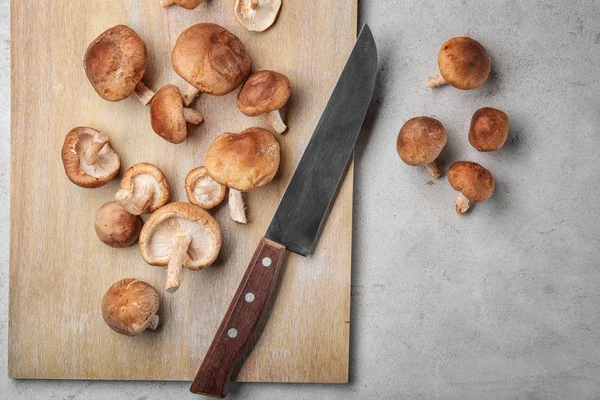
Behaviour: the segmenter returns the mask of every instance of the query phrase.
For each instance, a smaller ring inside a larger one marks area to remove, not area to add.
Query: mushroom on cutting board
[[[205,0],[160,0],[160,3],[162,7],[168,7],[174,4],[178,5],[179,6],[188,10],[192,10],[198,7]]]
[[[235,0],[234,5],[234,12],[237,19],[240,24],[249,31],[260,32],[264,31],[273,25],[279,13],[281,6],[281,0]]]
[[[454,189],[461,192],[456,199],[456,213],[463,214],[470,208],[471,202],[482,202],[487,200],[492,196],[495,186],[492,173],[476,162],[460,161],[453,164],[448,171],[448,178],[449,182]]]
[[[483,85],[489,76],[491,69],[491,60],[484,46],[475,40],[468,37],[456,37],[449,40],[443,44],[440,50],[438,58],[438,63],[440,75],[428,78],[428,87],[433,88],[449,84],[457,89],[468,90],[475,89]]]
[[[172,63],[174,70],[189,84],[181,91],[185,106],[188,106],[200,92],[215,95],[225,95],[239,87],[250,71],[251,65],[251,60],[242,42],[233,34],[221,26],[210,23],[201,23],[192,26],[181,33],[177,40],[172,52]]]
[[[267,70],[263,70],[252,74],[247,79],[237,97],[237,105],[241,112],[248,116],[256,116],[264,114],[276,133],[282,134],[287,128],[281,117],[280,110],[287,102],[291,94],[291,84],[287,76],[277,72]]]
[[[154,96],[154,92],[146,87],[142,82],[146,67],[147,51],[145,44],[135,31],[124,25],[117,25],[105,31],[88,46],[84,58],[84,66],[87,77],[98,94],[104,99],[110,101],[119,101],[128,97],[133,93],[143,105],[147,105]]]
[[[198,125],[203,119],[200,111],[190,108],[184,107],[182,98],[178,88],[173,85],[166,85],[159,90],[152,99],[150,109],[151,121],[151,125],[154,131],[163,138],[168,141],[175,144],[183,142],[187,137],[187,123]]]
[[[189,172],[185,179],[185,185],[187,197],[189,202],[206,210],[212,209],[222,202],[226,193],[226,186],[222,185],[211,178],[205,167],[201,166],[194,169]]]
[[[494,108],[484,107],[476,111],[472,117],[469,134],[469,141],[475,149],[485,152],[498,150],[502,147],[508,138],[509,128],[509,118],[506,113]]]
[[[118,248],[128,247],[138,239],[143,223],[140,217],[129,213],[115,201],[103,204],[97,211],[95,216],[94,227],[98,238],[105,244],[111,247]]]
[[[110,147],[108,136],[98,130],[88,127],[75,127],[66,135],[61,152],[61,156],[66,174],[70,181],[81,187],[88,188],[96,188],[105,184],[116,176],[120,169],[120,160],[119,155]]]
[[[169,186],[165,176],[161,170],[152,164],[146,163],[139,163],[134,165],[125,172],[121,182],[120,188],[115,197],[117,202],[129,213],[135,215],[146,214],[151,213],[168,203],[170,199]]]
[[[220,251],[222,240],[221,230],[217,221],[204,210],[192,204],[176,202],[167,205],[155,211],[145,223],[140,235],[139,246],[143,258],[148,264],[158,266],[167,266],[167,277],[165,285],[166,291],[172,293],[178,289],[181,281],[182,267],[192,270],[199,270],[207,268],[215,261]]]
[[[105,294],[102,301],[102,316],[108,326],[113,330],[118,333],[129,336],[134,336],[138,335],[147,329],[154,330],[158,327],[159,318],[156,314],[159,307],[159,296],[155,289],[147,283],[133,278],[128,278],[119,281],[112,285]]]
[[[241,223],[247,223],[241,192],[247,192],[268,184],[274,177],[279,167],[280,159],[280,147],[273,134],[266,130],[254,127],[245,130],[240,133],[225,133],[217,137],[210,146],[205,157],[205,166],[208,173],[215,181],[230,188],[229,193],[229,207],[230,215],[234,221]]]
[[[433,178],[439,178],[441,173],[435,161],[446,144],[447,138],[445,129],[441,122],[431,117],[417,117],[409,120],[405,123],[398,134],[396,146],[399,156],[406,164],[414,166],[424,166]]]

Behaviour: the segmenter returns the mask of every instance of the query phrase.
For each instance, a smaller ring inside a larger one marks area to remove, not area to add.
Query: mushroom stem
[[[239,223],[246,224],[248,221],[245,212],[245,208],[242,196],[242,192],[232,188],[230,188],[229,191],[228,203],[230,216],[234,221]]]
[[[194,100],[200,92],[200,90],[193,86],[189,84],[187,84],[185,88],[181,91],[182,99],[183,97],[184,104],[186,107],[190,105]]]
[[[251,0],[251,9],[254,10],[258,9],[259,5],[259,1],[257,0]]]
[[[170,6],[174,4],[176,2],[173,0],[160,0],[160,5],[165,8]]]
[[[191,235],[187,233],[182,233],[176,235],[173,239],[173,250],[168,263],[167,276],[165,284],[165,290],[170,293],[173,293],[177,291],[180,285],[182,272],[183,264],[187,257],[187,252],[192,239]]]
[[[269,123],[274,129],[278,134],[282,134],[287,128],[281,117],[279,110],[275,110],[265,114],[266,118]]]
[[[91,165],[95,164],[98,160],[99,154],[102,149],[108,141],[108,137],[104,137],[96,138],[95,136],[93,143],[88,147],[84,153],[84,160],[86,164]]]
[[[434,88],[443,86],[447,84],[447,82],[440,73],[439,75],[433,76],[428,77],[428,88]]]
[[[134,92],[134,93],[139,101],[145,106],[149,104],[156,93],[147,87],[145,85],[141,80],[136,86]]]
[[[144,185],[141,193],[135,195],[132,188],[131,190],[127,189],[120,189],[117,193],[115,197],[117,201],[126,211],[133,215],[140,215],[144,213],[154,195],[154,191],[151,185]]]
[[[183,115],[186,122],[196,125],[200,124],[203,120],[203,118],[202,114],[199,110],[191,109],[193,108],[184,107],[183,110]]]
[[[441,176],[441,172],[438,167],[435,161],[431,161],[433,162],[424,165],[427,170],[431,176],[435,179],[439,178]]]
[[[464,196],[462,192],[457,196],[455,203],[456,207],[456,212],[461,215],[465,213],[470,207],[470,200],[466,197]]]
[[[148,324],[147,329],[154,330],[156,329],[159,323],[159,316],[155,314],[155,315],[151,317],[150,323]]]

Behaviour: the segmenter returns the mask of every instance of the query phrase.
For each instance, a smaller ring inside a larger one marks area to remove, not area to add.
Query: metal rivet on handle
[[[271,258],[267,257],[266,257],[264,258],[263,258],[262,262],[263,266],[267,267],[271,266],[272,262]]]
[[[236,338],[238,334],[238,331],[234,328],[230,328],[227,333],[230,338]]]
[[[247,293],[245,296],[245,298],[246,302],[251,303],[255,300],[255,295],[252,293]]]

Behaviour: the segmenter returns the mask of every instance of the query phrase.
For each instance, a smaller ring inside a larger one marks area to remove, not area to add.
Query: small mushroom
[[[261,128],[250,128],[238,133],[225,133],[217,137],[210,146],[205,157],[205,166],[208,173],[215,181],[230,188],[229,195],[229,205],[230,215],[234,221],[241,223],[247,223],[241,192],[246,192],[266,185],[273,179],[279,167],[280,159],[280,148],[278,142],[270,132]]]
[[[175,4],[188,10],[192,10],[198,7],[205,0],[160,0],[160,3],[162,7],[168,7],[174,4]]]
[[[212,209],[222,202],[226,193],[226,186],[220,184],[214,180],[209,176],[205,167],[201,166],[190,171],[186,177],[185,181],[185,185],[188,201],[206,210]]]
[[[489,76],[491,69],[491,60],[484,46],[475,40],[468,37],[456,37],[449,40],[443,44],[439,52],[438,61],[440,75],[428,78],[428,87],[433,88],[449,84],[457,89],[468,90],[475,89],[483,85]]]
[[[463,214],[470,208],[471,202],[482,202],[487,200],[492,196],[495,186],[493,176],[491,172],[475,162],[460,161],[453,164],[448,171],[448,178],[449,182],[454,189],[461,192],[456,199],[456,213]]]
[[[237,97],[237,105],[241,112],[248,116],[257,116],[265,113],[267,120],[277,133],[282,134],[287,128],[282,119],[279,110],[286,104],[291,94],[291,84],[286,75],[272,71],[264,70],[254,73],[247,79]]]
[[[98,94],[104,99],[110,101],[119,101],[128,97],[133,93],[143,105],[147,105],[154,96],[154,92],[146,87],[141,81],[146,69],[147,48],[144,42],[132,29],[124,25],[117,25],[105,31],[88,46],[84,58],[84,66],[87,77]]]
[[[509,118],[506,113],[494,108],[484,107],[476,111],[472,117],[469,134],[469,140],[472,146],[477,150],[485,152],[498,150],[502,147],[508,138],[509,128]]]
[[[239,23],[245,28],[250,31],[256,32],[260,32],[264,31],[273,25],[279,13],[281,6],[281,0],[235,0],[234,5],[234,9],[235,15]]]
[[[431,117],[417,117],[409,120],[405,123],[398,134],[396,146],[399,156],[406,164],[414,166],[424,166],[433,178],[439,178],[441,173],[435,161],[446,144],[447,138],[445,129],[441,122]]]
[[[128,336],[136,336],[147,329],[154,330],[158,327],[159,319],[157,313],[159,306],[159,296],[156,290],[152,286],[145,282],[132,278],[127,278],[119,281],[112,285],[105,294],[102,301],[102,315],[107,325],[116,332]]]
[[[165,85],[156,94],[152,100],[150,110],[152,129],[159,135],[166,140],[172,143],[181,143],[187,138],[187,122],[196,125],[203,121],[202,114],[197,110],[183,106],[183,100],[177,87],[173,85]]]
[[[61,155],[66,174],[70,181],[81,187],[88,188],[96,188],[102,186],[115,177],[118,173],[120,169],[120,159],[118,155],[110,146],[108,136],[90,127],[75,127],[67,134],[62,148]]]
[[[189,84],[181,91],[185,106],[188,106],[200,92],[215,95],[225,95],[239,87],[250,71],[251,65],[251,60],[242,42],[233,34],[221,26],[210,23],[201,23],[192,26],[181,33],[177,40],[172,52],[172,63],[174,70]]]
[[[165,176],[161,170],[152,164],[146,163],[139,163],[134,165],[125,172],[121,182],[120,189],[116,194],[116,201],[129,213],[135,215],[146,214],[151,213],[168,203],[170,199],[169,186]]]
[[[142,227],[142,221],[140,217],[129,213],[115,201],[103,204],[97,211],[95,216],[94,227],[98,238],[105,244],[111,247],[118,248],[122,248],[127,247],[134,243],[138,238]]]
[[[158,266],[167,266],[167,277],[165,285],[166,291],[171,293],[176,291],[180,286],[182,271],[182,267],[192,270],[199,270],[207,268],[215,261],[220,251],[222,240],[221,230],[217,221],[204,210],[192,204],[177,202],[166,205],[152,214],[145,224],[140,235],[139,246],[143,258],[148,264]]]

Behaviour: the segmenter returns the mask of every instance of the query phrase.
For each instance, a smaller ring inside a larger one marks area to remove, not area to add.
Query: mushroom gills
[[[221,190],[222,185],[215,181],[208,175],[205,175],[197,179],[193,193],[198,203],[203,204],[211,203],[215,201],[220,196]]]
[[[111,173],[120,162],[117,154],[106,144],[109,140],[97,138],[93,135],[87,134],[81,134],[74,150],[80,159],[80,168],[87,174],[93,177],[101,177]]]
[[[161,190],[158,183],[154,177],[148,174],[140,174],[134,178],[132,188],[130,189],[122,189],[117,192],[116,199],[122,207],[126,209],[130,213],[134,215],[144,214],[149,207],[158,201],[158,194]]]
[[[228,203],[230,216],[233,221],[244,224],[248,223],[245,211],[245,207],[242,196],[242,192],[236,189],[230,188],[229,190]]]

